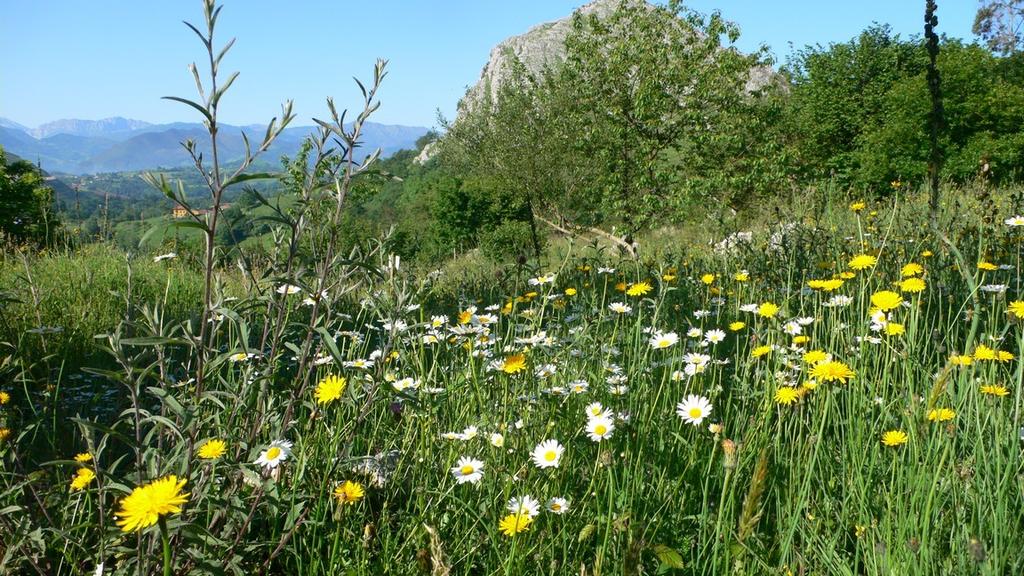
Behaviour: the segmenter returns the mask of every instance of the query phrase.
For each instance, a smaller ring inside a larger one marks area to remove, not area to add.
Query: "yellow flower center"
[[[465,465],[461,467],[460,471],[462,475],[469,475],[473,473],[475,468],[471,465]]]
[[[701,417],[702,415],[702,409],[698,407],[694,407],[689,410],[689,414],[691,418],[696,419]]]
[[[553,450],[548,450],[544,455],[544,459],[547,461],[551,462],[555,461],[557,457],[557,453]]]
[[[278,447],[275,446],[268,449],[266,453],[266,460],[274,460],[278,458],[281,454],[282,450]]]
[[[605,435],[607,431],[607,427],[603,425],[597,425],[594,430],[596,435],[601,436]]]

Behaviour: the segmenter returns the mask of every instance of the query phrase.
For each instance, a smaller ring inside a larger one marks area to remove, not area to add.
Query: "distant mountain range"
[[[191,160],[180,143],[188,139],[195,140],[200,151],[209,157],[209,139],[205,128],[199,123],[152,124],[137,120],[116,117],[99,120],[62,119],[30,128],[5,118],[0,118],[0,147],[30,161],[41,163],[42,167],[52,173],[85,174],[179,167],[189,165]],[[413,149],[417,140],[429,130],[423,127],[378,124],[369,122],[363,128],[363,150],[367,155],[379,146],[384,157],[402,149]],[[255,148],[261,141],[267,127],[262,125],[234,126],[221,124],[220,129],[219,149],[221,158],[225,163],[240,159],[244,154],[243,131]],[[264,160],[276,163],[281,156],[295,154],[305,137],[315,130],[311,125],[287,128],[264,156]]]

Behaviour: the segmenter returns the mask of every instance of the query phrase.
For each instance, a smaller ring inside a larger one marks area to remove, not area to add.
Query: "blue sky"
[[[326,115],[325,97],[332,96],[340,107],[357,105],[358,92],[351,77],[369,78],[376,57],[390,59],[389,76],[381,92],[382,107],[373,119],[385,123],[433,126],[438,108],[450,119],[465,88],[475,82],[494,44],[533,25],[565,16],[584,2],[577,0],[379,0],[370,3],[345,0],[298,0],[289,3],[266,0],[226,0],[218,27],[221,42],[238,37],[221,70],[242,73],[222,103],[222,121],[237,124],[262,123],[278,113],[280,102],[293,98],[300,124],[308,124],[310,117]],[[97,119],[117,115],[153,122],[194,121],[196,116],[181,105],[159,99],[164,95],[194,96],[194,89],[186,64],[204,57],[200,43],[180,21],[201,22],[201,3],[197,0],[20,0],[7,4],[0,25],[0,115],[31,126],[59,118]],[[904,36],[921,33],[924,0],[860,0],[856,3],[827,0],[690,0],[687,5],[704,13],[717,9],[741,27],[740,49],[751,50],[764,43],[783,62],[793,46],[846,41],[873,22],[887,23]],[[974,0],[939,2],[940,33],[968,39],[977,4]]]

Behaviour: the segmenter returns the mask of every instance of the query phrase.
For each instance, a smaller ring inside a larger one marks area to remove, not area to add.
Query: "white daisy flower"
[[[496,432],[489,435],[489,443],[493,446],[499,448],[504,447],[505,440],[502,434]]]
[[[545,274],[538,277],[529,279],[528,283],[533,286],[539,286],[547,284],[553,283],[555,279],[555,274]]]
[[[835,295],[830,300],[823,304],[823,306],[828,307],[842,307],[847,306],[851,304],[853,300],[851,297],[844,295]]]
[[[726,334],[723,330],[717,329],[706,331],[705,335],[705,341],[713,345],[722,342],[725,338]]]
[[[686,364],[684,367],[684,374],[688,376],[693,376],[701,373],[705,371],[707,364]]]
[[[692,327],[688,329],[686,335],[690,338],[697,339],[701,338],[703,334],[700,328]]]
[[[674,332],[663,333],[657,332],[650,338],[649,342],[652,348],[657,349],[664,349],[675,345],[679,340],[678,335]]]
[[[514,497],[509,500],[507,507],[508,511],[514,514],[525,514],[532,518],[538,516],[540,512],[540,503],[531,496],[527,495],[518,498]]]
[[[455,466],[450,469],[458,484],[468,483],[477,484],[483,477],[484,464],[482,461],[469,457],[464,456],[459,458]]]
[[[791,336],[795,336],[801,334],[803,330],[801,325],[794,321],[788,321],[783,326],[783,332]]]
[[[612,436],[615,427],[613,421],[609,418],[601,416],[597,416],[589,419],[586,425],[586,432],[588,437],[595,442],[599,442]]]
[[[585,412],[588,418],[602,417],[606,417],[610,416],[610,412],[599,402],[594,402],[585,407]]]
[[[1017,227],[1024,226],[1024,216],[1018,215],[1010,217],[1003,221],[1008,226],[1013,227]]]
[[[556,440],[550,439],[542,442],[535,447],[532,453],[532,459],[535,465],[539,468],[559,467],[562,456],[565,448]]]
[[[609,304],[608,308],[613,312],[621,314],[625,314],[632,311],[632,307],[624,303],[620,302],[614,302]]]
[[[301,292],[301,287],[291,284],[283,284],[278,286],[276,290],[278,294],[287,295],[292,295]]]
[[[700,425],[707,416],[709,415],[713,408],[708,399],[702,396],[694,395],[688,395],[684,400],[677,405],[677,414],[686,422],[696,426]]]
[[[683,356],[683,360],[685,364],[700,365],[705,365],[710,362],[711,358],[708,354],[694,353],[688,353]]]
[[[589,388],[589,383],[584,380],[576,380],[569,383],[568,386],[570,391],[575,394],[581,394],[587,392]]]
[[[549,512],[560,515],[569,511],[569,503],[566,499],[559,497],[553,497],[547,502],[546,507]]]
[[[153,262],[159,262],[176,258],[177,254],[175,252],[172,252],[160,255],[153,258]]]
[[[407,377],[398,380],[392,383],[392,386],[396,391],[401,392],[410,389],[418,389],[420,385],[420,381],[411,377]]]
[[[268,471],[275,469],[282,461],[286,460],[290,454],[293,443],[285,440],[277,440],[272,442],[260,455],[255,461],[255,464],[261,465]]]

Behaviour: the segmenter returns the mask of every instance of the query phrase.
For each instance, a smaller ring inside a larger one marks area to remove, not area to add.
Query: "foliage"
[[[735,42],[739,31],[716,14],[706,19],[675,4],[659,8],[636,2],[622,2],[609,16],[574,16],[572,31],[565,42],[565,59],[534,75],[509,54],[513,75],[497,89],[495,98],[487,88],[480,102],[464,102],[458,120],[451,125],[442,142],[442,162],[459,173],[485,174],[527,206],[530,214],[558,220],[565,226],[606,227],[617,225],[627,233],[634,233],[654,222],[681,218],[695,203],[726,190],[724,201],[741,203],[776,188],[779,179],[772,139],[763,137],[778,113],[777,86],[770,82],[748,85],[753,69],[761,63],[760,55],[745,56],[721,41]]]
[[[521,221],[511,220],[499,223],[495,227],[483,231],[480,236],[480,249],[484,254],[495,261],[511,262],[526,259],[528,255],[532,253],[534,248],[532,232],[528,223]]]
[[[849,43],[806,49],[798,53],[788,69],[793,79],[792,102],[786,113],[796,173],[800,179],[837,179],[842,186],[885,192],[892,181],[919,182],[925,179],[929,153],[927,119],[931,108],[925,74],[927,55],[918,40],[902,40],[885,27],[873,27]],[[1024,126],[1024,84],[1021,77],[1023,60],[1018,57],[999,58],[980,46],[965,44],[958,40],[944,39],[940,47],[937,66],[941,77],[946,124],[940,139],[946,161],[942,177],[962,184],[978,177],[998,184],[1016,180],[1024,155],[1019,134]]]
[[[17,244],[47,245],[54,241],[61,223],[54,210],[53,190],[45,184],[43,176],[37,168],[28,161],[20,160],[9,163],[2,148],[0,148],[0,236],[5,236]]]

